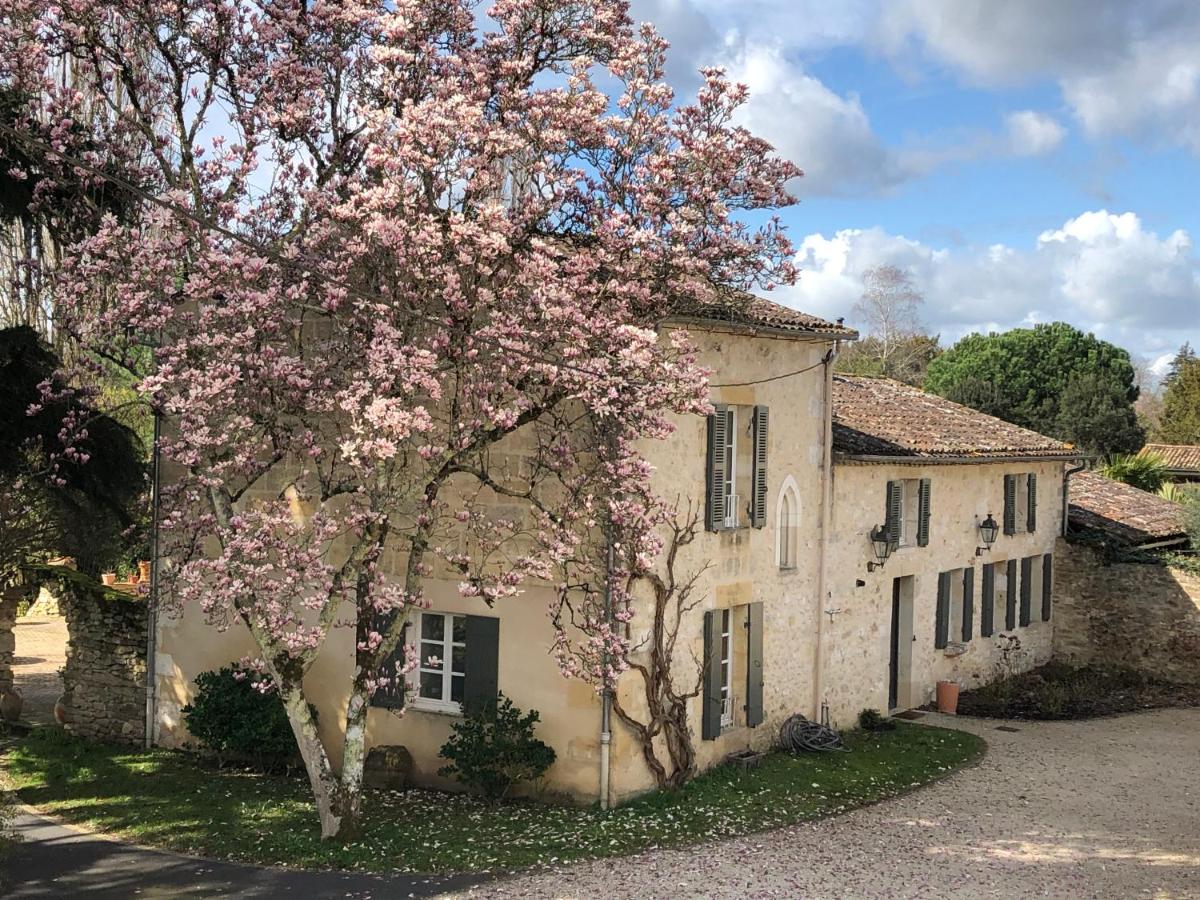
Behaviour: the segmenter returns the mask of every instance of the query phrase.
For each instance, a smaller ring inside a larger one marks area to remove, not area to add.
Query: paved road
[[[133,848],[27,820],[23,825],[28,841],[8,870],[20,881],[11,897],[24,899],[76,896],[103,898],[296,897],[359,900],[412,896],[589,898],[774,897],[801,898],[1156,898],[1200,898],[1200,710],[1171,710],[1083,723],[1013,723],[1018,732],[997,731],[998,723],[963,719],[952,724],[984,734],[992,749],[981,764],[903,798],[818,823],[680,851],[654,851],[630,859],[582,864],[505,880],[458,884],[408,878],[277,871],[215,863]]]
[[[48,616],[25,616],[17,619],[14,626],[15,644],[15,656],[13,666],[14,682],[24,701],[21,719],[27,722],[46,724],[53,722],[53,706],[62,691],[62,683],[58,672],[65,664],[68,633],[64,618]]]
[[[981,764],[903,798],[818,823],[681,851],[656,851],[616,863],[598,862],[482,885],[456,897],[635,898],[725,897],[734,898],[987,898],[1200,898],[1200,710],[1170,710],[1088,722],[1056,723],[1011,723],[1019,732],[996,731],[997,722],[959,719],[953,724],[984,735],[992,748]]]

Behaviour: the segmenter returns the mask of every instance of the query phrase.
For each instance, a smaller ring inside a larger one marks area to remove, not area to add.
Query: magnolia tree
[[[649,27],[635,28],[618,0],[499,0],[486,11],[465,0],[391,0],[387,3],[103,0],[13,0],[0,25],[0,76],[17,103],[0,132],[44,165],[12,168],[43,207],[67,187],[85,205],[103,184],[123,199],[68,249],[54,279],[55,303],[83,358],[133,366],[152,344],[153,364],[139,372],[141,392],[164,417],[163,601],[200,606],[214,626],[245,625],[262,653],[259,663],[283,699],[308,771],[324,836],[348,835],[359,821],[368,705],[373,691],[403,672],[383,665],[400,643],[405,610],[425,604],[426,582],[438,564],[455,571],[462,594],[500,605],[532,577],[560,586],[547,634],[564,674],[608,687],[627,665],[628,580],[655,567],[664,517],[638,446],[671,433],[670,417],[707,411],[707,379],[683,337],[664,338],[656,327],[669,315],[792,278],[789,245],[774,221],[750,228],[737,215],[791,202],[784,184],[799,172],[732,121],[746,91],[710,69],[695,102],[679,105],[662,79],[665,45]],[[336,628],[356,635],[339,694],[349,697],[337,733],[342,766],[336,772],[305,698],[304,677]],[[608,575],[601,551],[606,534],[620,545],[617,578]],[[87,95],[50,77],[65,59]],[[495,465],[501,452],[520,455],[518,467]]]

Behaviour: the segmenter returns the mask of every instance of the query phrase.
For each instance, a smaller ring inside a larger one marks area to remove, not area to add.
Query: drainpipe
[[[606,650],[604,656],[604,670],[605,685],[602,695],[602,708],[600,742],[599,802],[601,810],[609,810],[610,802],[609,798],[611,737],[612,689],[608,682],[608,655]],[[606,529],[606,551],[604,601],[604,612],[606,623],[612,624],[612,580],[614,557],[614,548],[611,522]]]
[[[149,592],[147,599],[146,703],[144,745],[147,750],[153,746],[156,695],[156,646],[157,612],[159,589],[159,534],[161,475],[161,459],[159,446],[161,434],[161,413],[155,408],[152,456],[152,511],[151,534],[151,571]]]
[[[824,659],[823,661],[823,613],[827,590],[827,566],[830,536],[832,495],[832,427],[833,405],[832,386],[833,366],[838,354],[840,342],[836,342],[824,359],[824,377],[825,403],[822,466],[820,543],[815,614],[816,622],[815,647],[813,669],[813,721],[822,721]]]
[[[1062,505],[1061,536],[1066,537],[1068,530],[1069,506],[1069,486],[1070,476],[1086,469],[1086,464],[1082,463],[1074,467],[1065,470],[1064,474],[1062,492]]]

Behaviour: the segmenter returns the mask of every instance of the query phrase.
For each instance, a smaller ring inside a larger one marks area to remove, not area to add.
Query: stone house
[[[938,680],[954,680],[969,689],[994,677],[999,668],[1021,670],[1046,662],[1052,653],[1055,591],[1054,547],[1063,527],[1065,473],[1080,454],[1067,445],[901,383],[881,378],[839,375],[834,378],[832,542],[821,644],[825,647],[820,692],[834,725],[849,726],[862,709],[901,710],[931,702]],[[1021,649],[1012,653],[1002,635],[1016,635]]]
[[[1138,456],[1156,456],[1162,459],[1166,466],[1169,479],[1178,482],[1200,482],[1200,445],[1165,444],[1161,443],[1148,443],[1139,451]]]

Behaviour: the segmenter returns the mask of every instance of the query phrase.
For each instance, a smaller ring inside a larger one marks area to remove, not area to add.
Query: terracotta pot
[[[139,577],[141,582],[149,582],[151,574],[151,562],[147,560],[143,560],[138,562]]]
[[[936,689],[937,704],[939,712],[955,716],[961,686],[955,681],[938,681]]]
[[[65,695],[61,695],[56,701],[53,710],[54,717],[56,722],[61,725],[65,724],[67,710],[64,701]]]
[[[20,693],[14,688],[0,693],[0,714],[6,721],[15,722],[19,720],[23,705],[23,699]]]
[[[116,583],[117,577],[116,573],[111,572],[107,572],[101,574],[102,583],[107,586],[110,586]]]

